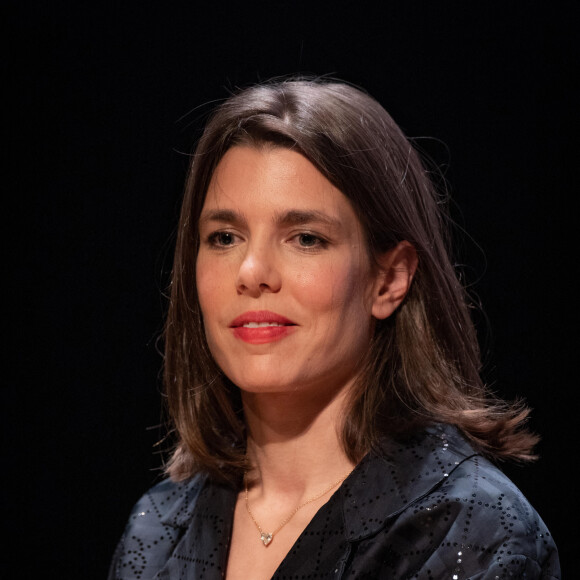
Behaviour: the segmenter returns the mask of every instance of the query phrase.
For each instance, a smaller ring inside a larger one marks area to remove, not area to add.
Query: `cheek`
[[[224,361],[220,360],[219,337],[219,333],[220,321],[222,317],[222,305],[224,301],[221,299],[219,294],[220,286],[218,278],[207,269],[198,268],[196,276],[198,300],[200,306],[203,323],[204,331],[208,347],[216,363],[221,367]]]
[[[200,269],[198,264],[196,271],[196,282],[198,298],[202,312],[205,318],[205,314],[207,299],[211,293],[211,279],[204,274],[203,269]]]
[[[218,313],[220,299],[219,294],[220,288],[224,287],[223,281],[214,267],[206,260],[198,260],[196,270],[196,281],[198,297],[203,317],[206,321]]]
[[[366,312],[368,273],[358,262],[336,261],[334,263],[306,271],[299,272],[295,277],[295,290],[299,292],[304,302],[310,305],[316,311],[336,314],[338,316],[343,316],[345,312],[355,311],[360,314],[362,309]]]

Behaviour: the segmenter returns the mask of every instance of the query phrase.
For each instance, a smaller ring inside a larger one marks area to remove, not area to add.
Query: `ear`
[[[377,258],[378,268],[374,288],[372,310],[372,315],[377,319],[385,319],[392,314],[404,299],[409,289],[418,264],[418,257],[415,249],[408,241],[402,241],[395,247],[381,255]]]

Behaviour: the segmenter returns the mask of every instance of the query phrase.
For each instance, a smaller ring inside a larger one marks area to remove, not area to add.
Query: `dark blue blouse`
[[[547,527],[519,490],[499,469],[477,453],[455,428],[438,424],[403,442],[385,441],[381,449],[367,455],[315,516],[298,539],[274,574],[275,579],[442,579],[457,580],[544,579],[561,578],[557,549]],[[112,562],[109,580],[172,579],[216,580],[224,577],[237,490],[210,482],[205,476],[198,476],[179,485],[166,479],[147,492],[135,506]]]

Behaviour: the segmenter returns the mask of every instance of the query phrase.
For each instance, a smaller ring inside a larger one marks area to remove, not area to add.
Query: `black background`
[[[578,267],[575,218],[578,96],[573,89],[578,76],[578,13],[573,2],[289,2],[131,2],[19,2],[3,20],[6,40],[4,80],[5,172],[6,274],[7,363],[3,391],[6,506],[8,577],[104,578],[112,551],[134,502],[161,475],[155,445],[163,433],[159,373],[161,360],[155,349],[165,306],[162,294],[170,268],[173,238],[187,158],[210,102],[225,98],[231,88],[287,73],[331,74],[364,87],[383,104],[410,137],[426,137],[419,142],[446,174],[454,200],[454,216],[474,239],[461,245],[461,260],[469,263],[468,276],[482,302],[492,331],[477,317],[486,357],[485,377],[503,397],[524,396],[535,411],[530,425],[543,436],[537,465],[507,470],[544,517],[559,545],[563,565],[573,577],[572,551],[577,533],[572,471],[577,451],[576,340],[577,305],[572,282]]]

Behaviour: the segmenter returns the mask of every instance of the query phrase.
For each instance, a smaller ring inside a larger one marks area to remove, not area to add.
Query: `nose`
[[[275,293],[279,291],[281,287],[281,279],[280,272],[277,266],[274,252],[265,244],[255,245],[249,245],[240,265],[236,281],[236,286],[238,294],[246,294],[252,297],[258,297],[265,293]]]

